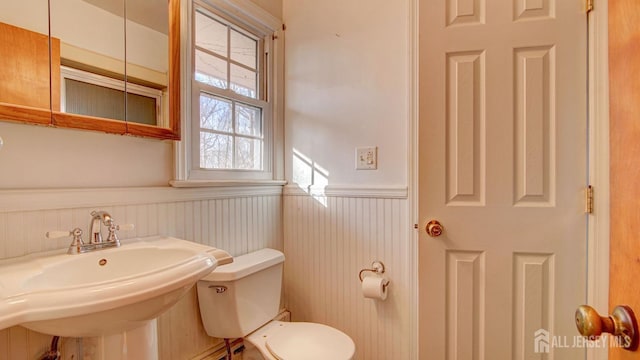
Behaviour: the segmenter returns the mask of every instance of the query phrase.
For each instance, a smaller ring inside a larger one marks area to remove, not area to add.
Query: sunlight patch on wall
[[[308,194],[325,207],[327,207],[327,202],[325,192],[325,190],[329,183],[329,171],[320,165],[316,163],[310,158],[296,149],[293,149],[292,174],[292,182],[298,186],[302,190]]]

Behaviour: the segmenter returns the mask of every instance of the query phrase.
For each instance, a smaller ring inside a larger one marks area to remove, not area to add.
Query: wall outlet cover
[[[377,170],[377,147],[356,147],[356,170]]]

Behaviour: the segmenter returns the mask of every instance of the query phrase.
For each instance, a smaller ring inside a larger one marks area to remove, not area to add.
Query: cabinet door
[[[127,130],[128,134],[171,139],[179,139],[179,89],[169,84],[179,84],[179,24],[178,20],[180,4],[179,0],[126,0],[126,71],[127,83],[126,112]]]
[[[59,47],[57,41],[49,42],[48,4],[46,0],[24,0],[20,1],[0,1],[0,120],[24,121],[32,123],[47,124],[51,121],[49,114],[51,108],[59,105],[54,99],[53,104],[49,84],[58,81],[57,76],[51,76],[49,64],[49,55],[57,56]]]
[[[168,49],[169,43],[168,8],[166,0],[126,0],[126,46],[127,58],[126,64],[127,86],[127,111],[126,118],[127,122],[166,127],[166,117],[163,110],[163,104],[167,98],[168,80]]]

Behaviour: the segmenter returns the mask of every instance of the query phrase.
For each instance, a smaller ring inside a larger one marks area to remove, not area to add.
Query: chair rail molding
[[[182,188],[162,187],[95,188],[53,189],[0,190],[0,212],[32,211],[76,208],[98,206],[129,205],[170,202],[232,198],[274,195],[281,195],[283,191],[282,185],[277,181],[272,184],[252,185],[229,183],[216,186]]]
[[[348,197],[371,198],[408,199],[408,190],[407,186],[364,186],[342,185],[314,186],[301,186],[297,184],[289,184],[284,187],[283,195],[288,196],[303,196],[326,197]]]

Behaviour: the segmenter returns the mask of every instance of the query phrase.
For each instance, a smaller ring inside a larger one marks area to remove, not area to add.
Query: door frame
[[[410,253],[413,257],[409,261],[411,279],[409,280],[410,288],[410,336],[409,343],[410,349],[409,353],[411,359],[419,359],[419,323],[418,319],[419,301],[418,295],[419,291],[418,274],[419,261],[418,244],[420,225],[418,213],[419,200],[418,195],[418,178],[419,144],[418,140],[419,108],[419,0],[408,0],[408,25],[407,29],[409,54],[408,73],[408,120],[407,133],[408,144],[407,149],[408,161],[407,168],[408,192],[407,211],[410,223],[406,226],[414,225],[414,229],[410,231],[408,237]]]
[[[595,207],[593,215],[589,215],[588,230],[587,302],[601,313],[607,314],[609,309],[609,198],[609,93],[608,70],[608,5],[606,0],[596,2],[594,9],[588,14],[588,56],[589,60],[588,79],[588,104],[589,150],[588,174],[589,182],[594,188],[594,197]],[[412,359],[418,359],[419,329],[418,267],[419,263],[418,246],[418,232],[422,230],[418,212],[419,201],[418,186],[419,141],[418,137],[419,121],[419,24],[418,13],[420,0],[408,0],[408,41],[409,49],[408,78],[408,156],[407,173],[408,185],[408,213],[415,228],[409,235],[411,259],[408,264],[411,268],[410,311],[410,354]],[[587,353],[587,360],[608,360],[608,349],[588,348]]]
[[[588,111],[589,123],[589,180],[594,189],[594,215],[589,215],[588,226],[588,233],[587,302],[603,314],[609,314],[609,272],[610,218],[609,143],[609,84],[608,61],[608,0],[603,0],[596,3],[593,10],[589,14],[588,42],[589,52],[589,74],[588,95],[589,107]],[[608,360],[608,349],[593,349],[587,351],[587,360]]]

